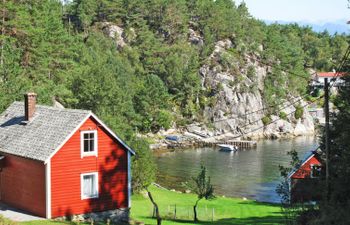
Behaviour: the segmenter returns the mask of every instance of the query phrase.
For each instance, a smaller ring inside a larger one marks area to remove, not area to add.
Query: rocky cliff
[[[216,43],[215,49],[208,59],[206,64],[200,68],[199,73],[201,76],[203,90],[210,92],[210,99],[213,103],[206,106],[203,112],[204,123],[192,124],[186,128],[191,132],[202,133],[211,136],[226,135],[245,138],[277,138],[281,136],[294,136],[310,134],[314,134],[314,126],[313,119],[305,109],[302,116],[296,120],[295,116],[296,105],[303,106],[307,104],[298,96],[288,96],[288,100],[284,100],[282,104],[278,105],[279,112],[283,112],[283,119],[276,115],[269,115],[268,121],[264,124],[262,118],[266,117],[269,106],[264,103],[263,95],[264,89],[264,81],[270,67],[259,63],[259,54],[251,55],[246,55],[240,58],[234,51],[234,46],[230,40],[224,40]],[[263,51],[262,46],[259,50]]]

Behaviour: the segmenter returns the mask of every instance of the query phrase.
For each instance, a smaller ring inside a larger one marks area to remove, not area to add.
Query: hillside
[[[300,97],[306,97],[308,80],[314,70],[327,71],[336,67],[347,47],[346,37],[342,35],[330,35],[326,33],[315,33],[310,28],[294,25],[268,25],[251,17],[245,4],[236,5],[230,0],[157,0],[151,1],[129,0],[74,0],[64,5],[58,0],[29,0],[19,4],[14,1],[5,1],[0,4],[4,10],[1,16],[0,57],[0,112],[15,100],[22,100],[22,94],[30,90],[37,92],[41,104],[52,104],[52,100],[58,101],[66,107],[90,109],[100,116],[109,126],[127,140],[132,140],[136,132],[147,133],[163,129],[184,127],[195,124],[210,135],[217,135],[229,132],[236,134],[248,133],[258,137],[271,136],[277,131],[298,134],[313,132],[312,120],[302,107],[306,104]],[[281,117],[280,124],[272,124],[261,130],[255,130]],[[293,112],[297,110],[301,111],[300,116]]]

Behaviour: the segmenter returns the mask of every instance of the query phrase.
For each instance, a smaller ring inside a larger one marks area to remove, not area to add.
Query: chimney
[[[36,106],[36,98],[37,94],[35,93],[28,93],[24,95],[25,99],[25,121],[31,121],[35,112]]]

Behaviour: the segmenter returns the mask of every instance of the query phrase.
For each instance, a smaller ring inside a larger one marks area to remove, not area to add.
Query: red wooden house
[[[52,218],[112,210],[120,210],[127,213],[130,206],[131,175],[130,164],[130,159],[134,152],[94,114],[90,111],[58,108],[36,105],[36,93],[25,94],[25,103],[15,102],[0,115],[0,153],[1,157],[0,188],[0,201],[4,203],[42,217]]]
[[[305,158],[302,162],[300,166],[294,169],[289,175],[290,184],[291,202],[302,202],[315,201],[320,200],[321,196],[321,189],[319,179],[321,174],[322,166],[322,161],[320,155],[317,151],[312,151],[307,154]]]

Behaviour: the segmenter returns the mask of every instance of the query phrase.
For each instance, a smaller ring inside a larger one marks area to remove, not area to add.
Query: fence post
[[[174,221],[176,218],[176,212],[177,212],[176,208],[176,204],[175,203],[174,214]]]
[[[207,219],[208,221],[210,217],[210,215],[209,217],[208,210],[207,206],[206,204],[205,208]]]
[[[212,208],[212,221],[214,221],[214,208]]]

